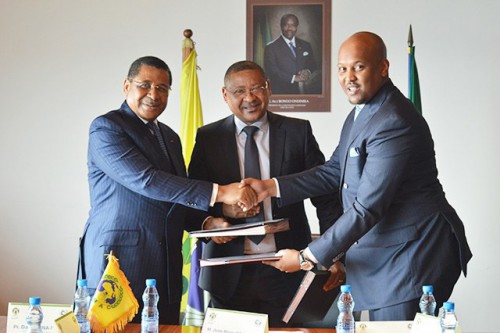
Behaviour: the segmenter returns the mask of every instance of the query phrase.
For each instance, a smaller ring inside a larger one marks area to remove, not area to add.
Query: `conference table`
[[[200,333],[201,331],[200,327],[185,326],[171,325],[161,325],[159,329],[159,333]],[[270,328],[270,331],[299,332],[310,333],[335,333],[335,329],[313,328]],[[141,328],[140,324],[127,324],[123,332],[126,333],[141,333]],[[0,333],[6,333],[6,329],[7,319],[5,316],[0,316]]]

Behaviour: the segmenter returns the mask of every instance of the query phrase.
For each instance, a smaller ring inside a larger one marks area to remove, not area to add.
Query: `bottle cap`
[[[351,292],[351,285],[341,285],[341,292]]]
[[[454,302],[444,302],[443,304],[443,308],[446,310],[454,310],[455,306]]]
[[[149,287],[156,287],[156,279],[146,279],[146,286]]]
[[[429,293],[433,293],[433,286],[431,285],[424,285],[422,288],[424,293],[429,294]]]
[[[77,286],[80,287],[87,287],[87,280],[85,279],[80,279],[78,280],[77,281]]]
[[[37,306],[40,305],[41,301],[41,298],[39,297],[30,297],[29,300],[29,304],[33,306]]]

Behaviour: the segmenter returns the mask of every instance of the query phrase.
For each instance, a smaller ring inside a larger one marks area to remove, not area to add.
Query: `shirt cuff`
[[[312,253],[309,248],[308,246],[305,250],[304,248],[303,254],[305,258],[315,263],[316,265],[318,262],[318,261]]]
[[[280,189],[278,180],[276,178],[272,178],[275,183],[276,189],[276,198],[280,198],[281,197],[280,193]]]
[[[210,207],[213,207],[216,202],[216,200],[218,192],[219,185],[214,183],[211,197],[210,202]]]

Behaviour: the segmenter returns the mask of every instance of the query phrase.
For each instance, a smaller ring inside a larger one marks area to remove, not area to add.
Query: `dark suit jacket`
[[[299,94],[298,82],[291,83],[292,77],[298,73],[301,69],[309,69],[312,73],[317,67],[314,58],[311,46],[308,42],[295,37],[296,45],[296,57],[293,56],[289,47],[286,43],[282,36],[281,36],[265,46],[264,64],[265,70],[270,81],[272,91],[276,94]]]
[[[346,263],[348,283],[352,285],[357,309],[375,309],[419,298],[422,284],[432,284],[442,286],[451,285],[450,294],[458,275],[451,277],[442,269],[449,261],[456,262],[466,275],[466,266],[472,255],[468,246],[462,222],[447,201],[438,179],[433,142],[427,123],[395,86],[389,81],[365,107],[353,124],[354,111],[349,114],[342,131],[339,144],[331,158],[326,164],[297,175],[279,178],[282,205],[287,205],[306,197],[339,190],[342,198],[344,213],[330,229],[319,239],[310,244],[311,251],[322,264],[327,265],[336,257],[347,252]],[[450,234],[450,227],[455,237],[435,237],[431,230],[436,229]]]
[[[161,314],[170,303],[180,302],[182,290],[182,265],[181,246],[186,206],[207,210],[209,205],[213,185],[205,182],[198,182],[187,179],[179,137],[166,125],[159,123],[160,128],[170,156],[171,164],[165,157],[157,140],[143,121],[136,116],[125,102],[120,109],[106,114],[95,119],[90,126],[88,154],[88,172],[91,201],[90,215],[85,227],[83,239],[83,268],[90,288],[96,288],[107,263],[104,255],[112,250],[115,256],[119,259],[120,267],[127,277],[135,296],[142,308],[141,298],[147,278],[155,278],[160,296],[159,306]]]
[[[205,126],[198,130],[196,141],[189,168],[189,177],[197,179],[211,181],[221,184],[226,184],[241,181],[235,133],[234,115]],[[271,177],[299,172],[320,164],[324,163],[324,158],[313,135],[308,121],[286,117],[268,112],[269,127],[270,161],[270,173]],[[275,238],[277,249],[291,248],[298,249],[305,248],[311,240],[311,233],[302,201],[278,208],[274,199],[272,205],[273,219],[288,217],[290,222],[290,231],[276,233]],[[202,268],[199,283],[200,287],[222,298],[228,298],[234,293],[241,271],[241,264],[222,267]],[[327,195],[311,199],[316,208],[321,231],[326,230],[340,214],[340,206],[338,197],[333,195]],[[244,237],[239,237],[226,244],[216,244],[211,241],[205,244],[203,256],[207,258],[237,255],[242,255],[244,250]],[[301,278],[300,274],[288,274],[291,288],[296,288]],[[213,216],[222,217],[222,205],[216,205],[209,213]]]

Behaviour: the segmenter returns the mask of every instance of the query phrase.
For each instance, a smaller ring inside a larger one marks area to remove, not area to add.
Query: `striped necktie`
[[[157,139],[162,150],[167,158],[168,160],[169,158],[169,157],[166,145],[164,141],[159,128],[157,124],[153,122],[148,122],[147,125],[153,132],[154,135]]]
[[[289,44],[289,46],[291,51],[294,57],[296,57],[296,51],[295,47],[291,41]]]

